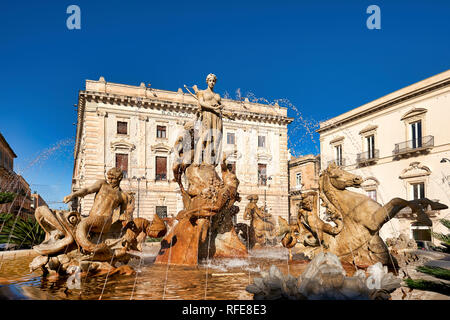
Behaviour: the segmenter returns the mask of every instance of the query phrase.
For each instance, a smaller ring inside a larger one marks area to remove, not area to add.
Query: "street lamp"
[[[440,161],[440,163],[450,162],[450,160],[447,158],[442,158]]]
[[[140,177],[133,176],[132,180],[133,179],[136,179],[138,182],[138,186],[137,199],[138,197],[137,202],[137,216],[139,219],[139,210],[140,194],[140,181],[145,178],[144,176]]]

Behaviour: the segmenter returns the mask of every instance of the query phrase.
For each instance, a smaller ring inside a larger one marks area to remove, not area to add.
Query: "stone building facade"
[[[288,166],[289,178],[289,213],[290,211],[289,220],[292,224],[297,218],[298,206],[301,200],[302,193],[313,191],[318,191],[318,179],[320,171],[320,155],[315,156],[312,154],[291,159]]]
[[[8,203],[0,204],[0,213],[8,213],[17,214],[23,218],[32,217],[34,216],[34,210],[32,207],[31,191],[28,182],[20,175],[14,172],[14,160],[17,156],[2,134],[0,132],[0,192],[11,192],[15,194],[14,200]]]
[[[150,88],[143,83],[139,86],[135,86],[106,82],[102,76],[98,81],[86,80],[85,89],[79,92],[78,103],[78,113],[72,185],[72,191],[76,191],[93,183],[98,179],[104,179],[106,171],[115,166],[121,167],[127,173],[121,184],[121,189],[134,193],[136,198],[136,208],[134,215],[151,219],[156,212],[161,216],[175,216],[183,207],[178,185],[172,181],[174,177],[171,169],[174,162],[174,142],[183,132],[184,125],[195,118],[196,100],[191,96],[180,89],[176,92]],[[276,105],[267,105],[249,102],[248,99],[241,101],[222,99],[225,109],[236,116],[235,120],[223,119],[223,151],[229,155],[229,163],[234,167],[240,183],[239,189],[242,199],[237,220],[242,222],[244,209],[247,204],[246,195],[258,194],[262,206],[265,198],[271,213],[288,218],[288,181],[287,168],[288,160],[287,137],[287,125],[293,120],[287,117],[287,109]],[[72,207],[87,215],[92,205],[94,195],[90,195],[72,202]]]
[[[321,123],[318,131],[320,135],[321,167],[326,168],[331,161],[335,162],[350,172],[361,175],[365,180],[359,192],[365,193],[381,204],[385,204],[394,197],[400,197],[409,200],[424,197],[442,202],[450,207],[450,163],[444,159],[450,158],[450,132],[449,128],[450,110],[450,70],[444,72],[399,90]],[[430,231],[447,233],[446,229],[438,220],[449,215],[449,209],[438,212],[428,211],[433,226],[420,225],[409,209],[405,209],[380,230],[380,234],[384,239],[404,233],[417,240],[440,242],[431,237]]]

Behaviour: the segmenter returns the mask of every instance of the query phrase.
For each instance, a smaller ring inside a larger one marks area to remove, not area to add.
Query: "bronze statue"
[[[213,91],[217,78],[214,74],[208,74],[206,81],[208,87],[204,90],[198,90],[196,85],[193,87],[197,97],[198,107],[200,116],[201,126],[198,137],[198,141],[195,148],[194,162],[197,166],[201,163],[212,164],[217,165],[221,150],[223,129],[222,116],[223,105],[221,103],[221,96]]]
[[[215,169],[223,156],[221,152],[222,134],[222,117],[226,114],[221,103],[220,95],[214,93],[213,89],[217,79],[215,75],[209,74],[207,78],[208,89],[199,90],[194,86],[195,95],[188,90],[190,94],[196,98],[198,104],[197,121],[202,122],[197,132],[193,121],[186,124],[184,133],[177,138],[175,145],[175,163],[172,169],[174,173],[174,180],[179,184],[184,207],[178,214],[176,218],[178,222],[170,231],[161,242],[161,249],[156,259],[155,263],[186,265],[196,265],[202,259],[223,256],[246,256],[247,250],[239,239],[234,228],[232,218],[240,210],[234,203],[241,200],[237,191],[239,181],[234,173],[227,167],[225,156],[221,165],[221,178]],[[188,189],[183,186],[182,179],[184,174],[188,182]]]
[[[121,190],[119,186],[123,176],[122,170],[116,168],[112,168],[107,173],[107,180],[98,180],[91,186],[75,192],[65,197],[63,201],[67,203],[75,197],[83,197],[92,193],[96,193],[93,205],[87,218],[82,220],[77,227],[76,232],[77,243],[87,252],[97,253],[107,251],[108,247],[106,243],[93,244],[88,238],[88,232],[99,233],[107,233],[113,222],[113,214],[116,209],[120,210],[118,219],[123,220],[129,219],[129,213],[126,218],[120,216],[126,213],[127,209],[133,211],[128,205],[130,201],[129,195]]]
[[[146,240],[147,236],[153,238],[159,238],[165,235],[167,231],[167,228],[163,220],[156,214],[151,222],[146,219],[141,217],[132,219],[134,224],[133,228],[128,228],[126,235],[127,240],[130,242],[130,249],[139,251],[143,252],[143,244]],[[124,227],[128,224],[124,220],[122,223]]]
[[[334,253],[343,261],[360,266],[368,266],[380,262],[384,264],[396,263],[390,254],[386,245],[379,235],[379,231],[384,224],[394,217],[402,208],[409,207],[422,219],[429,219],[422,209],[429,205],[434,210],[447,209],[445,205],[426,199],[408,201],[400,198],[394,198],[383,206],[365,195],[347,190],[346,187],[359,187],[363,180],[358,176],[350,173],[338,167],[333,163],[321,173],[319,180],[319,195],[330,222],[326,223],[318,217],[318,201],[314,202],[315,209],[311,210],[311,216],[303,208],[299,208],[299,227],[305,228],[309,234],[305,239],[314,239],[314,241],[300,241],[300,251],[312,257],[323,251],[328,251]],[[289,228],[284,227],[282,233],[287,237],[291,238],[295,237]],[[287,244],[292,242],[285,240]]]
[[[275,238],[276,236],[275,231],[276,223],[272,215],[267,212],[262,208],[258,207],[257,204],[259,198],[258,195],[250,195],[246,198],[250,201],[247,205],[244,214],[244,220],[250,220],[250,227],[254,235],[256,244],[260,246],[264,246],[268,244],[274,244]]]
[[[88,217],[82,218],[78,212],[52,211],[46,206],[41,206],[36,209],[35,214],[36,219],[46,233],[45,241],[32,248],[41,255],[33,260],[30,265],[30,270],[42,269],[45,274],[52,272],[64,274],[72,266],[80,265],[83,270],[97,271],[103,269],[111,269],[118,262],[125,263],[129,261],[131,256],[128,252],[136,238],[138,230],[132,219],[134,207],[134,197],[130,194],[122,191],[119,186],[123,175],[122,171],[117,168],[112,168],[107,173],[107,180],[99,180],[89,187],[80,190],[64,197],[65,204],[77,197],[82,197],[91,193],[96,193],[93,204]],[[166,229],[157,223],[150,225],[156,228],[152,234],[159,230],[158,236],[162,236]]]

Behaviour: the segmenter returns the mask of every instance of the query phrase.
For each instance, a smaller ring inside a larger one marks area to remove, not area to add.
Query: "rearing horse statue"
[[[394,198],[383,206],[363,194],[346,190],[349,187],[360,187],[363,180],[360,176],[355,175],[341,169],[333,163],[319,175],[319,194],[322,201],[322,206],[326,207],[327,213],[336,228],[323,228],[322,232],[316,232],[315,236],[321,235],[323,239],[317,239],[322,245],[311,247],[306,246],[305,251],[309,251],[309,256],[313,256],[321,251],[329,251],[335,254],[343,261],[360,266],[367,266],[380,262],[385,265],[395,263],[394,257],[390,257],[387,246],[379,235],[379,231],[384,224],[394,217],[402,208],[409,207],[417,214],[418,219],[429,220],[428,216],[423,211],[429,204],[433,210],[447,209],[446,205],[426,199],[413,200],[409,201],[399,198]]]

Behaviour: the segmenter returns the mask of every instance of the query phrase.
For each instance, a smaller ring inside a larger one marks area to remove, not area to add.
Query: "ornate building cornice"
[[[184,92],[173,92],[148,88],[142,84],[138,87],[110,83],[103,81],[95,81],[87,80],[90,90],[80,90],[78,97],[77,122],[76,137],[74,152],[74,171],[80,150],[80,142],[83,129],[84,115],[86,106],[86,102],[94,102],[133,108],[138,108],[144,110],[163,110],[167,112],[180,112],[194,115],[198,107],[194,102],[184,101]],[[280,109],[279,106],[264,105],[247,101],[244,102],[224,99],[225,110],[234,114],[238,120],[269,123],[282,125],[286,126],[295,119],[279,114],[274,114],[270,112],[264,113],[247,110],[237,110],[233,108],[227,107],[231,104],[251,106],[255,106],[255,108],[272,108]],[[126,90],[130,90],[131,95],[108,92],[112,90],[107,86],[112,86]],[[171,99],[163,97],[170,95]]]
[[[325,132],[347,123],[367,116],[399,104],[406,101],[446,87],[450,86],[450,70],[449,70],[442,73],[414,84],[405,88],[396,91],[386,96],[359,107],[351,110],[337,117],[321,122],[320,128],[315,131],[322,135]]]

